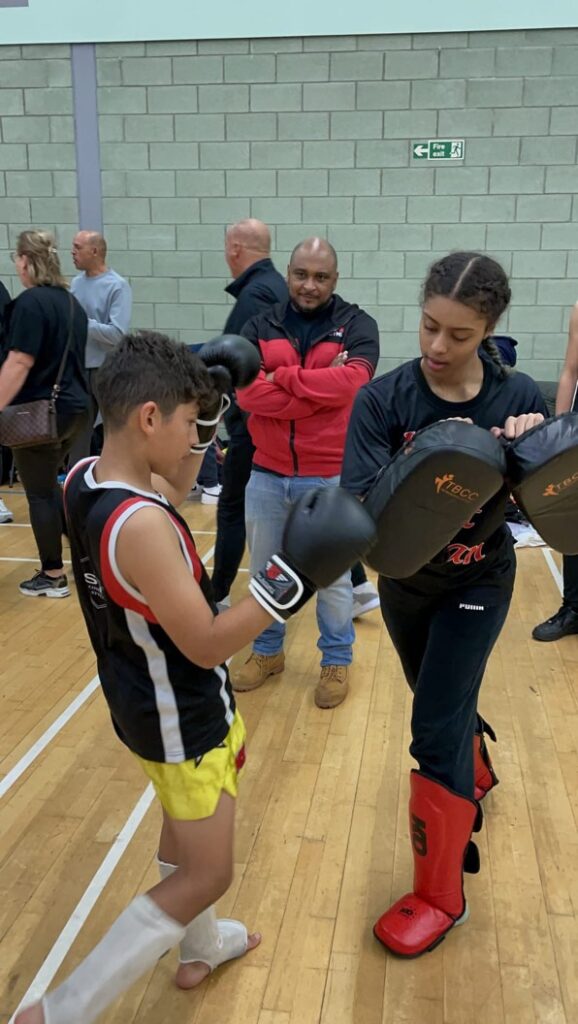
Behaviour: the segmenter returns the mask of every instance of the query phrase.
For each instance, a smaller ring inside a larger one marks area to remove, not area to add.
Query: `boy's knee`
[[[214,874],[213,885],[215,893],[214,900],[218,899],[226,893],[230,887],[233,881],[233,864],[224,866]]]
[[[202,891],[207,895],[209,903],[213,904],[223,897],[230,887],[232,883],[233,877],[232,872],[223,872],[219,873],[213,873],[206,878],[206,883]],[[196,879],[194,884],[198,886],[198,879]]]
[[[209,899],[209,903],[214,903],[224,895],[231,886],[233,879],[233,866],[232,861],[217,862],[200,872],[198,866],[183,867],[187,882],[191,892],[201,890]]]
[[[221,896],[228,890],[232,883],[234,874],[233,858],[229,855],[225,855],[215,860],[211,867],[211,884],[215,890],[218,890],[218,895]]]

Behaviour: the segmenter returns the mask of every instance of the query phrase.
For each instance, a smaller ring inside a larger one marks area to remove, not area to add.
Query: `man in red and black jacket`
[[[262,370],[253,384],[237,393],[238,406],[249,413],[248,424],[255,450],[252,473],[246,492],[246,525],[252,565],[261,566],[279,547],[286,517],[292,503],[305,491],[319,485],[336,486],[339,482],[346,432],[353,401],[359,388],[372,378],[380,354],[377,322],[360,308],[334,295],[338,277],[336,252],[327,241],[315,238],[300,243],[292,254],[288,269],[289,300],[249,320],[241,332],[261,350]],[[348,667],[352,659],[353,630],[351,581],[349,572],[330,587],[317,593],[318,645],[322,653],[320,678],[314,695],[318,707],[336,707],[348,693]],[[255,641],[250,659],[232,675],[233,687],[239,691],[252,690],[284,668],[283,643],[285,628],[281,621],[264,631]]]

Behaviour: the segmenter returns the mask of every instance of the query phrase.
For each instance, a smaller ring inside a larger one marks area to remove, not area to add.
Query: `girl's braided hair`
[[[507,276],[501,265],[490,257],[480,253],[459,251],[450,254],[435,262],[430,268],[422,289],[422,303],[435,296],[445,296],[470,307],[487,319],[488,327],[492,330],[510,302],[511,294]],[[509,372],[509,368],[503,364],[497,347],[490,337],[486,337],[482,342],[483,349],[499,369],[500,376],[505,377]]]

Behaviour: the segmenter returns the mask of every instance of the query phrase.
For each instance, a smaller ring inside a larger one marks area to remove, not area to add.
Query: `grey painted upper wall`
[[[225,24],[228,38],[245,38],[248,24],[256,37],[323,35],[330,24],[335,35],[386,33],[418,33],[566,27],[577,25],[575,0],[554,0],[548,4],[525,0],[487,0],[482,4],[465,3],[461,0],[447,0],[434,4],[429,0],[407,0],[403,3],[381,3],[377,0],[359,0],[354,4],[337,5],[330,0],[319,0],[313,5],[307,0],[292,0],[289,19],[284,6],[260,0],[247,0],[242,4],[231,4],[224,0],[202,5],[185,0],[151,0],[143,5],[142,0],[100,0],[98,5],[69,0],[33,0],[30,11],[6,11],[1,28],[5,43],[82,43],[148,40],[220,39]],[[29,0],[0,0],[3,6],[26,6]]]
[[[419,283],[431,258],[457,247],[484,249],[497,256],[512,275],[513,304],[500,328],[518,337],[521,365],[542,379],[558,377],[565,346],[569,307],[578,297],[578,222],[576,146],[578,119],[578,30],[409,36],[301,38],[100,45],[97,49],[99,129],[105,230],[115,268],[130,277],[135,293],[135,326],[155,326],[195,342],[220,329],[227,313],[226,268],[222,253],[225,224],[251,214],[271,224],[277,263],[283,269],[292,245],[311,232],[327,235],[339,251],[342,293],[374,314],[380,325],[384,369],[415,353]],[[0,257],[0,275],[12,272],[6,254],[20,225],[54,226],[66,248],[77,219],[68,47],[4,47],[0,49]],[[463,165],[411,165],[411,139],[465,137],[467,155]]]

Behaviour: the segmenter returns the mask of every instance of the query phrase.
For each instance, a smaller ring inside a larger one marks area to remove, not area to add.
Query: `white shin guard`
[[[218,919],[214,906],[210,906],[191,921],[186,929],[185,935],[180,944],[180,963],[200,962],[206,964],[211,971],[226,961],[242,956],[247,951],[247,930],[241,922],[229,919]],[[161,879],[165,879],[176,870],[177,866],[158,860]]]
[[[97,946],[60,986],[45,996],[42,1002],[46,1024],[92,1024],[111,1003],[157,962],[160,957],[182,940],[186,930],[181,924],[169,916],[147,895],[139,895],[117,919]]]

